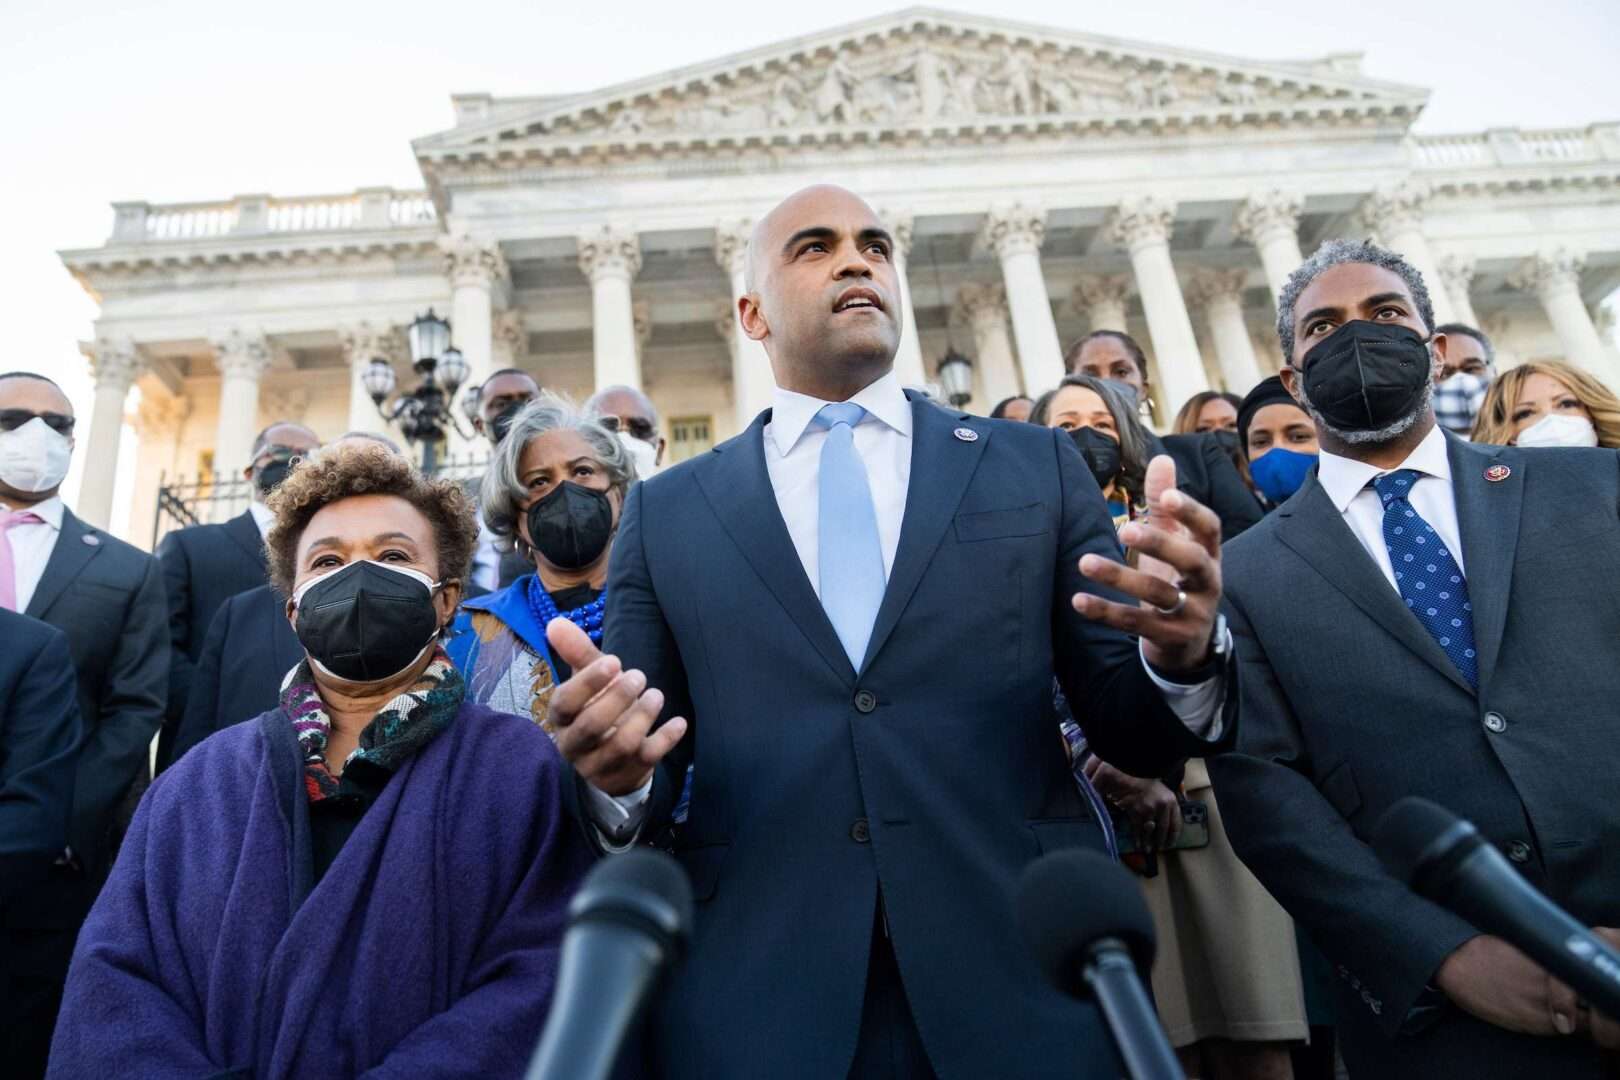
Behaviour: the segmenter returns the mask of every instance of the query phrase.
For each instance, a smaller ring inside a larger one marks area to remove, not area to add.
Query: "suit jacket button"
[[[1531,850],[1529,845],[1521,841],[1514,841],[1507,846],[1507,855],[1512,862],[1519,864],[1527,863],[1531,856]]]
[[[1507,720],[1499,713],[1492,711],[1485,714],[1483,721],[1485,728],[1492,733],[1502,733],[1507,728]]]
[[[863,818],[854,821],[850,828],[850,836],[853,841],[860,844],[870,843],[870,832],[868,820]]]
[[[867,690],[860,690],[854,695],[853,703],[856,710],[863,714],[871,714],[877,706],[877,698],[873,693]]]

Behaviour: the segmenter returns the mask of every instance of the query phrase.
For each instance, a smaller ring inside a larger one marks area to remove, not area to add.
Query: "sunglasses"
[[[623,424],[618,416],[608,415],[597,418],[601,425],[609,431],[616,432],[623,430],[627,431],[631,436],[644,441],[652,441],[655,433],[655,428],[652,422],[644,418],[638,417],[632,418]]]
[[[0,413],[0,431],[10,432],[37,418],[44,421],[49,428],[61,435],[71,435],[75,424],[75,417],[52,412],[38,413],[24,409],[2,409]]]

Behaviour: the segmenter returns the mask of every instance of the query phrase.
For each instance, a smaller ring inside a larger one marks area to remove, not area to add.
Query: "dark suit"
[[[277,707],[281,683],[289,670],[306,656],[286,616],[283,597],[267,584],[226,599],[214,618],[195,667],[188,703],[175,740],[172,760],[177,761],[192,747],[215,732]]]
[[[1223,544],[1262,520],[1263,508],[1243,480],[1231,458],[1216,439],[1206,434],[1183,434],[1160,437],[1150,435],[1149,454],[1166,453],[1176,462],[1178,489],[1213,510],[1221,520]]]
[[[1055,670],[1072,702],[1084,704],[1094,748],[1120,767],[1155,776],[1179,758],[1211,751],[1177,719],[1143,669],[1134,640],[1073,613],[1071,593],[1092,587],[1075,566],[1084,552],[1120,557],[1112,521],[1084,462],[1067,433],[953,413],[913,396],[912,467],[900,541],[863,665],[853,669],[807,578],[776,503],[761,444],[768,411],[738,437],[632,488],[624,508],[609,575],[606,647],[665,693],[667,715],[687,716],[693,728],[657,771],[648,815],[652,833],[666,821],[688,764],[696,762],[689,814],[674,845],[699,898],[694,943],[654,1016],[657,1076],[842,1078],[855,1051],[879,895],[911,1011],[933,1067],[944,1078],[1118,1075],[1099,1014],[1044,987],[1014,921],[1009,897],[1017,873],[1045,850],[1103,844],[1064,755],[1050,689]]]
[[[1511,857],[1531,882],[1587,924],[1620,925],[1620,806],[1614,797],[1620,730],[1620,592],[1620,457],[1614,451],[1478,447],[1451,437],[1448,452],[1478,653],[1479,692],[1473,692],[1364,549],[1312,473],[1298,494],[1227,548],[1224,565],[1227,599],[1241,666],[1243,730],[1237,750],[1209,764],[1232,843],[1244,860],[1339,968],[1339,1021],[1346,1061],[1358,1077],[1582,1077],[1599,1075],[1590,1042],[1515,1035],[1483,1023],[1444,1002],[1438,1011],[1411,1012],[1446,955],[1477,932],[1459,917],[1415,895],[1383,871],[1366,841],[1388,806],[1405,795],[1425,795],[1471,820]],[[1511,470],[1493,483],[1484,474],[1493,464]]]
[[[168,605],[168,627],[171,646],[168,707],[158,750],[158,769],[166,768],[175,755],[172,743],[185,709],[196,665],[214,616],[228,598],[267,583],[267,563],[261,535],[252,514],[246,511],[224,523],[198,525],[167,533],[154,552],[161,564]]]

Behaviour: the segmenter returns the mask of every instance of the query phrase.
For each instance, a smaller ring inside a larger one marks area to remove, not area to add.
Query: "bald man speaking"
[[[1103,843],[1069,769],[1051,698],[1055,673],[1102,758],[1144,777],[1225,747],[1236,730],[1227,634],[1219,618],[1219,521],[1175,489],[1169,459],[1155,462],[1149,481],[1155,516],[1126,528],[1125,543],[1158,559],[1158,574],[1125,568],[1106,503],[1067,433],[947,411],[902,389],[892,368],[903,320],[892,238],[864,201],[837,187],[814,187],[792,195],[760,222],[751,239],[741,327],[767,350],[777,385],[773,406],[737,437],[632,489],[625,504],[608,579],[605,654],[569,622],[551,623],[550,641],[576,673],[552,698],[560,749],[579,774],[582,804],[608,851],[639,837],[671,841],[699,899],[693,945],[653,1016],[653,1074],[678,1078],[1116,1077],[1120,1070],[1097,1013],[1045,987],[1011,916],[1015,875],[1043,851]]]

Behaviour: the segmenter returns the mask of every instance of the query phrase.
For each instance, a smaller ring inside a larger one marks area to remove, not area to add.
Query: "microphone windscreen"
[[[693,899],[689,880],[683,868],[669,855],[647,848],[637,848],[627,852],[606,857],[589,872],[569,907],[570,923],[602,919],[624,923],[654,934],[673,946],[690,936],[693,919]]]
[[[1464,841],[1475,832],[1468,823],[1437,803],[1417,796],[1408,796],[1392,804],[1373,827],[1373,847],[1387,870],[1403,883],[1414,885],[1426,869],[1455,849],[1457,843]]]
[[[1100,939],[1114,937],[1123,940],[1143,975],[1151,968],[1155,950],[1154,924],[1140,888],[1131,872],[1101,854],[1077,848],[1049,853],[1030,864],[1020,877],[1016,898],[1017,915],[1024,934],[1042,970],[1059,989],[1070,993],[1087,949]]]

